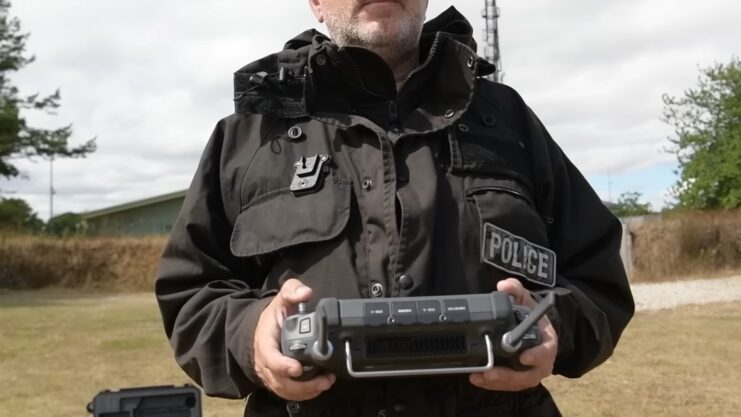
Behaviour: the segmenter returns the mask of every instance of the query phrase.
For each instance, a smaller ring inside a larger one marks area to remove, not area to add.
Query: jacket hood
[[[314,29],[310,29],[303,32],[286,42],[282,51],[267,56],[243,67],[236,72],[234,78],[234,98],[237,112],[277,113],[286,117],[297,117],[307,114],[303,101],[304,91],[310,59],[315,52],[331,41],[329,37]],[[455,7],[452,6],[438,16],[426,22],[423,26],[420,43],[425,55],[434,39],[442,35],[466,46],[475,52],[477,48],[477,44],[473,37],[473,28],[466,18]],[[486,60],[478,58],[477,75],[482,76],[492,73],[495,67]],[[256,106],[253,92],[259,90],[261,105]]]

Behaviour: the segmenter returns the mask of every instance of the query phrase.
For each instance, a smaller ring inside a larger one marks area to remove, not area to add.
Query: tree
[[[54,110],[60,107],[60,91],[48,96],[33,95],[21,96],[18,88],[11,84],[9,75],[23,68],[34,61],[34,57],[25,56],[25,44],[29,34],[22,34],[19,19],[9,16],[10,0],[0,0],[0,177],[10,178],[18,176],[20,172],[12,161],[19,158],[28,158],[39,157],[47,159],[58,157],[83,157],[96,149],[95,138],[77,147],[70,147],[67,142],[72,133],[71,125],[49,130],[30,127],[22,114],[22,110],[39,110],[54,114]]]
[[[622,193],[618,199],[617,203],[610,207],[611,211],[618,217],[624,217],[637,216],[651,214],[652,212],[650,203],[640,203],[641,193],[637,192],[629,192],[631,191]]]
[[[46,229],[47,233],[59,236],[67,236],[76,234],[80,234],[84,232],[84,223],[82,217],[78,214],[68,212],[68,213],[61,214],[50,219],[47,223]]]
[[[673,145],[670,151],[676,154],[679,165],[678,173],[680,177],[672,189],[672,194],[677,199],[676,208],[701,209],[733,208],[741,207],[741,60],[734,58],[728,63],[701,69],[697,88],[686,90],[683,96],[678,98],[664,95],[663,100],[665,106],[662,120],[674,127],[676,138],[670,139]]]
[[[0,231],[12,231],[17,232],[24,231],[37,232],[41,231],[43,227],[43,223],[32,210],[30,206],[22,199],[10,198],[0,198]]]

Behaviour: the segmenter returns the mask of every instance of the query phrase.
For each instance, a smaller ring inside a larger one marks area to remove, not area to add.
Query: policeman
[[[235,112],[218,123],[208,143],[161,261],[156,292],[166,330],[179,365],[212,396],[247,399],[246,416],[556,416],[560,414],[541,381],[552,373],[576,378],[608,359],[635,308],[619,255],[621,227],[514,89],[485,79],[495,68],[477,55],[470,24],[453,8],[423,25],[427,0],[309,0],[316,19],[327,24],[331,38],[310,30],[289,41],[282,51],[249,64],[235,73]],[[553,290],[557,295],[555,312],[540,322],[543,344],[524,352],[519,359],[532,369],[519,372],[499,367],[484,373],[411,379],[337,380],[334,375],[322,375],[308,381],[297,381],[302,365],[279,352],[281,322],[301,302],[314,302],[323,297],[360,298],[482,293],[497,290],[509,292],[522,304],[531,305],[540,291]]]

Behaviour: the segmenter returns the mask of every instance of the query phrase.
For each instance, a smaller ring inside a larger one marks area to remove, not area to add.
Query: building
[[[185,197],[187,190],[180,191],[93,211],[81,214],[87,230],[90,234],[99,235],[145,235],[168,234],[172,228],[177,218]]]

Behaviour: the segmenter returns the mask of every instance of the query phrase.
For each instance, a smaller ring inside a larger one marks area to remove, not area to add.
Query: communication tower
[[[481,14],[485,21],[484,35],[485,45],[485,56],[487,60],[493,63],[496,67],[496,72],[491,75],[490,79],[497,82],[501,82],[503,74],[502,70],[501,57],[499,45],[498,20],[500,16],[500,10],[496,4],[496,0],[485,0],[485,6]]]

